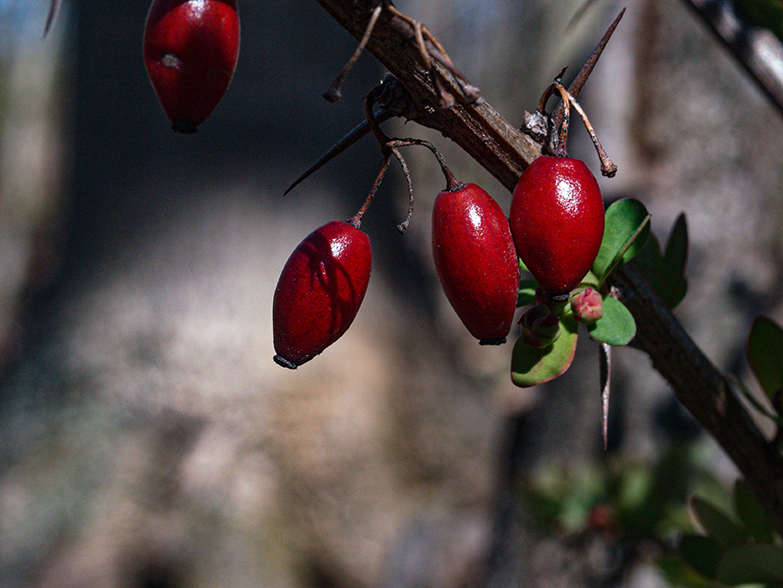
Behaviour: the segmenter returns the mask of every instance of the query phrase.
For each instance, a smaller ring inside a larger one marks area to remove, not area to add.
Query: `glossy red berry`
[[[195,132],[197,126],[204,122],[217,105],[226,91],[235,71],[239,51],[240,29],[236,0],[154,0],[148,13],[143,41],[143,55],[146,68],[155,91],[166,114],[173,124],[174,130],[187,133]]]
[[[583,161],[568,157],[540,156],[522,174],[514,190],[510,210],[510,223],[517,253],[542,288],[549,296],[562,297],[576,287],[591,268],[600,247],[604,230],[604,207],[599,185]]]
[[[273,299],[273,335],[276,354],[274,358],[278,364],[294,369],[319,354],[343,335],[354,320],[365,295],[371,272],[371,247],[368,235],[346,222],[332,221],[314,231],[302,241],[290,256],[280,276]]]
[[[448,300],[470,333],[484,344],[503,343],[510,330],[516,306],[519,284],[519,264],[507,218],[497,202],[486,192],[476,184],[465,184],[452,191],[446,190],[440,193],[435,200],[432,219],[432,246],[436,270]]]

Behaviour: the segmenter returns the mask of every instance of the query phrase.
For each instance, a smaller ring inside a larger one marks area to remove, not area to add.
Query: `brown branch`
[[[437,71],[445,90],[455,97],[455,104],[449,109],[439,109],[439,96],[429,71],[424,65],[415,41],[415,30],[408,21],[384,9],[375,26],[365,49],[372,54],[400,81],[410,94],[412,105],[409,118],[424,126],[438,131],[455,142],[511,191],[523,170],[541,153],[539,145],[512,125],[487,103],[469,104],[452,74],[434,59],[432,65]],[[362,38],[377,0],[318,0],[334,19],[358,40]],[[438,48],[425,38],[425,42],[435,53],[439,53]]]
[[[680,401],[715,439],[743,473],[757,494],[777,530],[783,534],[783,457],[763,436],[733,392],[730,383],[699,349],[637,271],[631,265],[616,273],[612,281],[637,321],[639,343],[652,359],[653,366],[667,379]],[[511,191],[521,172],[541,152],[538,145],[511,125],[488,104],[468,105],[448,72],[440,70],[449,90],[458,100],[449,110],[437,110],[438,96],[413,40],[414,32],[408,23],[384,11],[367,46],[369,51],[400,80],[411,96],[411,112],[419,112],[413,120],[425,126],[438,130],[458,144]],[[333,17],[357,39],[361,38],[375,3],[375,0],[317,0]]]
[[[629,308],[637,322],[637,343],[650,357],[654,367],[672,386],[678,399],[714,438],[732,460],[755,491],[776,529],[783,534],[783,457],[774,444],[765,438],[738,399],[731,383],[702,352],[646,281],[632,262],[621,268],[609,280],[617,288],[620,300]]]

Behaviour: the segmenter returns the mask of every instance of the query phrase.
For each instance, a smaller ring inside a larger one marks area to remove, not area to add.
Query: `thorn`
[[[309,176],[335,158],[341,153],[370,133],[371,129],[368,121],[364,120],[335,144],[326,152],[290,185],[283,194],[286,195]],[[375,119],[380,123],[396,116],[387,110],[380,110],[375,115]]]
[[[50,8],[49,9],[45,24],[43,36],[46,37],[50,29],[59,6],[59,0],[51,0]]]
[[[602,389],[601,393],[602,401],[602,435],[604,448],[605,452],[608,448],[608,420],[610,393],[611,350],[611,346],[605,343],[601,343],[600,350],[600,362],[599,369],[601,385]]]
[[[588,58],[568,88],[569,93],[575,98],[577,98],[596,65],[602,53],[623,16],[627,8],[623,8],[608,29],[594,50]],[[562,114],[562,108],[560,105],[552,114],[552,119],[556,126],[560,125]]]

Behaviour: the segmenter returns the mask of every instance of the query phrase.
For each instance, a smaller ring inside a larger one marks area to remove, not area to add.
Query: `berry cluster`
[[[485,346],[506,343],[518,307],[527,306],[519,321],[519,337],[512,354],[511,381],[520,386],[534,385],[559,376],[571,364],[578,323],[585,324],[592,337],[606,344],[625,345],[636,331],[628,310],[608,294],[604,281],[614,268],[631,257],[639,249],[649,216],[639,202],[624,203],[613,211],[621,227],[606,238],[604,205],[598,182],[583,162],[567,156],[566,145],[571,105],[580,114],[601,158],[603,175],[611,176],[617,170],[605,155],[581,107],[556,79],[543,95],[537,111],[525,129],[549,150],[525,168],[514,189],[508,218],[497,202],[477,184],[458,182],[433,144],[417,139],[389,139],[380,128],[379,121],[390,116],[373,112],[373,104],[384,95],[383,83],[365,97],[365,132],[372,132],[380,145],[385,162],[362,208],[350,220],[329,222],[308,235],[290,256],[279,279],[273,300],[273,337],[277,364],[293,369],[315,357],[345,333],[357,315],[369,283],[372,261],[370,238],[360,230],[361,221],[394,157],[400,162],[409,184],[409,214],[397,228],[404,233],[413,213],[413,187],[400,148],[416,145],[426,147],[434,153],[446,179],[446,188],[436,197],[432,212],[432,253],[437,274],[447,299],[470,334]],[[231,82],[238,60],[240,31],[236,0],[153,0],[147,18],[143,42],[144,60],[152,85],[175,132],[194,133],[216,107]],[[468,84],[441,50],[437,60],[454,76],[467,99],[479,102],[478,90]],[[545,112],[546,101],[557,92],[562,100],[562,120],[557,124]],[[339,98],[339,84],[356,58],[358,51],[326,95]],[[453,98],[436,82],[443,109],[453,104]],[[295,185],[336,154],[334,150],[296,181]],[[522,269],[529,271],[534,280],[520,280]],[[423,37],[430,34],[418,23],[412,21]],[[369,29],[383,7],[378,5]],[[430,62],[431,76],[439,81]]]
[[[540,156],[522,173],[514,189],[508,218],[498,203],[477,184],[458,182],[433,144],[418,139],[390,139],[381,131],[371,107],[379,91],[370,92],[365,102],[367,125],[380,143],[385,163],[362,209],[349,222],[334,221],[316,230],[297,247],[283,270],[276,289],[273,315],[275,362],[293,369],[314,357],[339,338],[355,318],[367,288],[371,264],[369,239],[358,227],[394,155],[406,171],[411,197],[408,219],[397,228],[404,232],[412,213],[413,191],[400,148],[414,145],[425,146],[435,154],[446,180],[446,188],[435,197],[432,213],[432,251],[435,268],[446,297],[469,333],[483,344],[504,344],[514,324],[515,309],[533,302],[519,321],[520,336],[514,352],[517,366],[519,355],[537,358],[525,374],[533,374],[532,381],[514,379],[519,386],[533,385],[560,374],[565,368],[543,375],[535,370],[539,353],[549,356],[563,331],[573,331],[561,341],[575,340],[574,325],[579,322],[592,327],[601,322],[603,309],[602,281],[588,277],[602,246],[605,225],[604,206],[598,182],[583,162],[565,155],[569,114],[568,102],[575,102],[556,79],[546,98],[556,89],[564,99],[565,113],[553,154]],[[522,267],[530,272],[535,280],[535,298],[531,301],[523,295],[520,282]],[[542,98],[541,116],[546,100]]]

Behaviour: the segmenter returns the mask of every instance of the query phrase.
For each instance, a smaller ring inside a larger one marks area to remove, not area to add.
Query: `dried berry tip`
[[[482,339],[479,341],[479,345],[486,346],[493,346],[505,344],[507,340],[505,336],[504,338]]]
[[[279,355],[275,355],[273,358],[276,363],[281,366],[292,370],[297,369],[298,365],[286,359]]]

